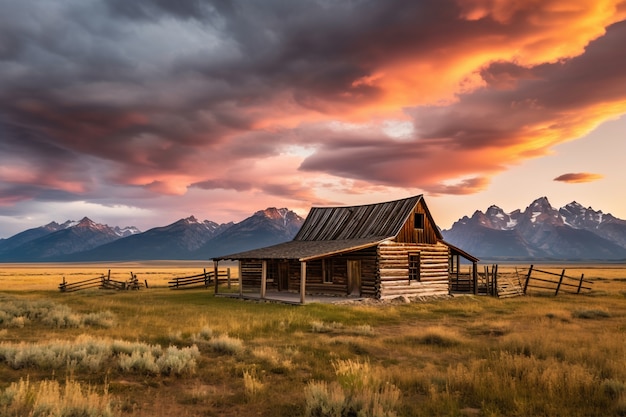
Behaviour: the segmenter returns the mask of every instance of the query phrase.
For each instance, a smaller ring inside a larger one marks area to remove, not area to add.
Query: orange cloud
[[[555,181],[570,183],[583,183],[596,181],[602,179],[603,177],[602,175],[598,174],[582,172],[583,173],[570,173],[564,174],[554,178],[554,182]]]

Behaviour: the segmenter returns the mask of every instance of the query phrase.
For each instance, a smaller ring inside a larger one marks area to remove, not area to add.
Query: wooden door
[[[282,261],[278,263],[278,291],[287,291],[289,288],[289,265],[287,261]]]
[[[361,262],[358,260],[347,260],[348,285],[348,295],[361,296]]]

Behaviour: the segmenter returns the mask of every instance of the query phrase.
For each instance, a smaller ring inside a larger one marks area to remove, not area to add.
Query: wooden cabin
[[[399,200],[374,204],[344,207],[313,207],[301,228],[292,241],[258,249],[214,258],[215,268],[221,260],[239,260],[239,282],[240,296],[246,291],[257,291],[263,299],[267,291],[291,292],[300,293],[300,302],[304,303],[306,294],[319,294],[340,296],[367,297],[379,299],[398,297],[437,296],[449,294],[455,271],[458,283],[458,261],[461,256],[473,264],[473,288],[476,288],[476,263],[478,259],[445,242],[430,213],[422,194]]]

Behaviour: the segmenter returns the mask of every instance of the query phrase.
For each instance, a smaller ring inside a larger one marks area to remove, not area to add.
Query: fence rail
[[[541,290],[548,290],[553,291],[555,296],[562,292],[573,294],[580,294],[581,292],[590,291],[594,282],[584,278],[584,273],[578,278],[565,275],[565,269],[560,273],[536,269],[531,265],[527,275],[524,287],[524,294],[526,294],[529,288],[533,288]]]
[[[462,293],[473,293],[479,295],[488,295],[503,298],[522,296],[533,290],[551,292],[555,295],[561,293],[576,294],[591,291],[593,282],[585,278],[583,273],[580,277],[567,276],[564,269],[558,272],[536,269],[533,264],[527,269],[519,271],[516,267],[514,272],[504,272],[498,269],[498,265],[485,266],[483,272],[477,271],[475,283],[472,278],[472,269],[468,273],[457,271],[450,277],[450,291]]]
[[[65,277],[63,277],[63,281],[59,284],[59,290],[62,292],[73,292],[93,288],[113,290],[139,290],[144,284],[147,288],[147,282],[140,283],[136,275],[131,272],[131,276],[129,280],[123,281],[111,279],[110,269],[107,274],[103,274],[99,276],[72,283],[66,281]]]
[[[169,289],[179,289],[203,287],[207,287],[212,283],[214,283],[215,275],[214,270],[208,270],[204,269],[202,273],[188,276],[172,278],[168,283]],[[227,282],[229,287],[231,279],[230,268],[225,268],[227,269],[218,270],[217,277],[218,282]]]

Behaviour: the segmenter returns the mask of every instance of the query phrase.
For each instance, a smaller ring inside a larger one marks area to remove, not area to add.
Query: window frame
[[[425,217],[424,213],[414,213],[414,229],[421,230],[423,230],[425,226]]]
[[[409,282],[421,282],[421,252],[409,252],[407,256],[408,256],[408,276]]]

